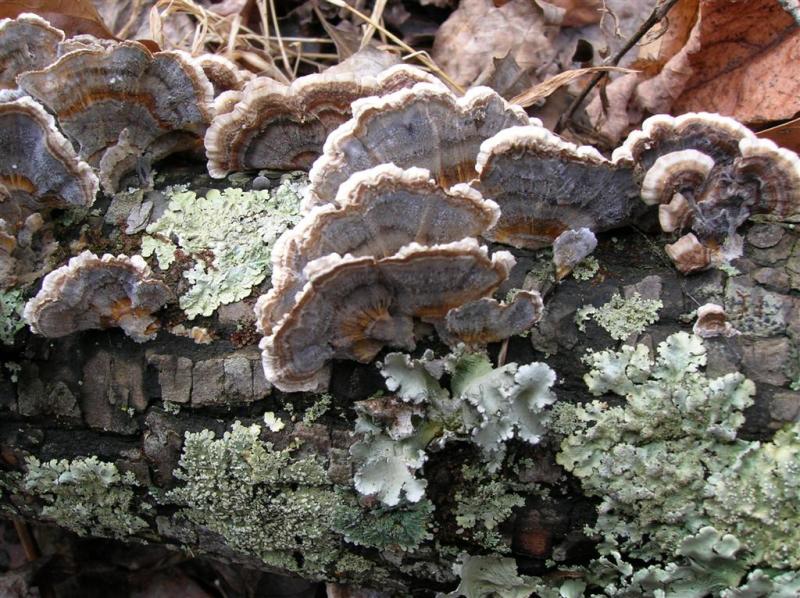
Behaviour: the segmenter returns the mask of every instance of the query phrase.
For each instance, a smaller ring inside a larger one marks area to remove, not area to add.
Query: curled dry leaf
[[[800,118],[797,118],[782,124],[762,130],[757,133],[757,137],[769,139],[779,145],[796,152],[800,152]]]
[[[796,58],[800,50],[800,30],[791,15],[775,0],[753,0],[747,3],[728,0],[710,0],[700,3],[695,0],[681,0],[671,10],[666,21],[668,28],[660,38],[645,46],[642,64],[648,66],[640,74],[623,76],[607,86],[605,105],[598,95],[587,108],[590,119],[598,131],[613,144],[648,113],[710,111],[734,117],[745,123],[761,123],[792,118],[800,109],[800,63]]]
[[[100,38],[114,38],[113,34],[106,26],[95,7],[90,0],[8,0],[0,3],[0,18],[14,18],[25,12],[37,14],[48,21],[54,26],[64,31],[67,36],[82,34],[90,34]]]
[[[456,11],[442,25],[436,35],[433,50],[433,59],[460,85],[469,85],[475,81],[484,69],[490,66],[493,58],[510,54],[522,69],[533,68],[552,63],[555,53],[552,42],[559,28],[546,21],[543,10],[535,3],[528,0],[512,0],[500,6],[489,0],[463,0]]]

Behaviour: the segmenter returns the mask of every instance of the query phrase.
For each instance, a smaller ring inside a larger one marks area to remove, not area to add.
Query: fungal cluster
[[[263,252],[248,237],[246,250],[236,244],[241,217],[216,238],[202,230],[203,248],[191,255],[207,280],[229,280],[221,269],[246,269],[249,275],[194,307],[181,300],[188,317],[210,316],[220,304],[240,300],[271,272],[272,287],[255,305],[266,377],[283,391],[321,391],[327,387],[332,359],[372,362],[385,346],[413,350],[421,337],[433,330],[452,348],[462,343],[475,350],[526,331],[542,317],[543,299],[534,291],[517,293],[508,305],[491,298],[515,267],[513,255],[489,242],[532,251],[552,246],[556,281],[564,279],[597,245],[596,233],[645,222],[656,209],[662,233],[675,236],[664,249],[683,274],[725,264],[742,254],[738,226],[755,213],[789,221],[800,212],[800,158],[762,139],[732,119],[710,114],[651,117],[607,159],[593,147],[576,145],[557,136],[489,88],[476,86],[459,98],[434,76],[374,50],[358,53],[338,66],[288,83],[245,72],[223,57],[150,50],[138,42],[99,40],[83,34],[70,39],[34,14],[0,21],[0,134],[9,141],[0,148],[0,291],[29,287],[53,268],[60,247],[53,233],[55,211],[92,205],[100,187],[113,196],[132,172],[149,185],[153,163],[177,152],[204,155],[212,178],[248,169],[310,170],[298,224],[276,241],[266,234]],[[156,300],[137,303],[137,285],[160,285],[135,257],[83,255],[49,276],[25,313],[32,330],[50,336],[88,327],[121,326],[138,341],[150,338],[159,323],[152,314],[179,292],[160,290]],[[129,277],[106,301],[69,298],[90,270],[89,280]],[[95,310],[91,315],[74,313],[64,329],[40,323],[41,306],[62,310]],[[177,234],[182,249],[199,246],[193,237],[154,219],[140,228]],[[228,212],[225,202],[243,202],[243,193],[222,193],[214,213]],[[144,238],[142,254],[156,253],[168,240]],[[248,255],[258,255],[258,264],[235,264]]]

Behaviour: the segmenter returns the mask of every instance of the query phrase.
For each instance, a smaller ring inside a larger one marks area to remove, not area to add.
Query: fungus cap
[[[107,254],[101,258],[89,251],[85,251],[78,256],[71,259],[68,264],[46,275],[39,293],[26,304],[23,316],[34,332],[50,338],[60,337],[82,330],[100,328],[121,327],[135,342],[142,342],[154,338],[158,327],[158,322],[152,314],[170,300],[171,292],[161,281],[153,277],[149,268],[140,256],[128,257],[124,255],[114,256]]]

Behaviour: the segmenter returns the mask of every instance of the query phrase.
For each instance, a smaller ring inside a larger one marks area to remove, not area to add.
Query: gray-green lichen
[[[615,293],[607,303],[598,308],[590,305],[584,306],[575,313],[575,321],[581,331],[585,331],[585,323],[590,317],[615,340],[624,340],[632,334],[641,333],[645,328],[658,320],[658,311],[664,306],[660,300],[644,299],[637,293],[625,300],[619,293]]]
[[[219,306],[243,299],[270,274],[271,267],[270,256],[273,245],[279,236],[299,220],[299,201],[303,183],[287,175],[276,190],[246,192],[235,188],[208,191],[205,197],[199,199],[193,191],[176,191],[171,194],[167,210],[158,220],[147,227],[147,235],[142,238],[142,256],[155,255],[160,268],[166,269],[175,261],[178,250],[189,256],[195,265],[183,274],[190,284],[190,289],[179,298],[179,305],[191,320],[199,315],[210,316]]]
[[[743,568],[800,569],[800,500],[800,422],[777,433],[771,442],[762,443],[737,439],[737,431],[744,421],[743,410],[752,404],[755,385],[738,372],[712,379],[705,375],[706,351],[700,337],[678,332],[659,345],[654,360],[643,345],[589,354],[584,360],[591,368],[584,378],[592,395],[612,393],[625,397],[625,405],[611,407],[601,402],[558,406],[554,427],[565,435],[556,461],[580,479],[586,494],[600,498],[598,518],[592,532],[603,538],[606,553],[617,551],[632,558],[655,562],[676,554],[689,536],[699,533],[702,528],[711,527],[724,536],[735,536],[743,543],[737,557]]]
[[[315,422],[330,409],[332,402],[332,396],[328,394],[322,394],[304,413],[302,419],[303,424],[310,425]]]
[[[231,548],[256,556],[271,565],[296,571],[312,577],[322,577],[326,568],[340,556],[340,538],[333,530],[334,514],[341,500],[330,486],[325,470],[317,458],[294,458],[295,446],[276,451],[271,444],[260,440],[261,427],[257,425],[245,426],[236,421],[230,430],[219,439],[209,430],[187,434],[178,469],[173,474],[185,484],[167,493],[167,500],[181,507],[178,516],[220,535]]]
[[[595,256],[588,256],[574,267],[571,274],[576,280],[583,281],[591,280],[599,270],[600,266],[599,262]]]
[[[25,324],[22,315],[25,302],[22,291],[18,289],[11,289],[7,290],[0,290],[0,342],[9,345],[13,344],[16,333],[23,328]]]
[[[497,476],[486,472],[482,468],[466,465],[461,468],[464,482],[455,493],[455,507],[454,511],[459,534],[466,534],[476,543],[488,550],[501,553],[510,551],[510,545],[497,529],[499,525],[510,517],[514,508],[523,506],[526,502],[521,495],[510,491],[509,485]]]
[[[381,549],[408,551],[414,551],[425,541],[433,538],[429,530],[434,509],[433,504],[427,500],[423,500],[418,503],[391,508],[381,506],[368,510],[358,509],[343,498],[334,518],[334,528],[344,535],[345,540],[353,544]]]
[[[443,595],[439,594],[439,598],[457,598],[463,596],[467,598],[528,598],[537,587],[537,579],[518,575],[515,559],[496,556],[478,556],[464,555],[462,561],[454,566],[454,570],[460,577],[460,583],[454,591]]]
[[[78,534],[110,537],[123,539],[148,528],[146,521],[141,517],[149,506],[136,498],[133,489],[138,485],[132,473],[120,474],[115,464],[103,462],[93,456],[88,458],[69,460],[53,460],[43,463],[34,457],[26,458],[26,472],[22,480],[22,488],[42,501],[41,515]]]
[[[417,477],[427,458],[426,448],[433,442],[442,445],[452,439],[470,440],[480,448],[490,470],[495,471],[503,464],[507,441],[516,437],[530,444],[537,444],[544,433],[548,415],[545,409],[556,400],[550,389],[555,380],[555,373],[544,363],[533,363],[520,366],[514,362],[495,369],[484,356],[457,351],[442,359],[435,359],[431,352],[426,352],[419,360],[402,353],[389,353],[379,367],[389,390],[395,392],[401,403],[392,407],[392,422],[374,420],[368,413],[360,412],[354,431],[362,436],[350,449],[356,465],[355,487],[362,494],[373,495],[389,506],[397,505],[402,498],[414,503],[422,498],[427,482]],[[451,376],[450,390],[439,383],[446,372]]]

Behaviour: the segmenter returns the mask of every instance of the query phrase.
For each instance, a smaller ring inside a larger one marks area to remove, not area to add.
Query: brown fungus
[[[341,256],[334,254],[319,259],[305,267],[308,281],[302,291],[296,295],[293,307],[261,342],[265,377],[282,391],[319,391],[327,386],[330,374],[329,362],[333,359],[350,359],[366,363],[372,360],[384,346],[413,349],[415,345],[413,330],[414,317],[431,322],[440,322],[451,309],[491,294],[507,277],[515,259],[506,252],[497,252],[492,256],[472,238],[442,245],[423,246],[413,243],[387,258]]]
[[[719,336],[730,337],[740,334],[727,319],[727,315],[722,306],[712,303],[708,303],[698,308],[697,313],[697,319],[693,327],[693,333],[703,338],[710,338]]]
[[[64,39],[64,32],[51,26],[48,22],[35,14],[24,13],[13,19],[0,19],[0,89],[12,89],[17,87],[16,76],[23,72],[40,69],[45,67],[56,60],[57,45]]]
[[[310,183],[304,203],[306,209],[333,201],[340,185],[356,172],[368,169],[383,163],[394,163],[402,168],[419,167],[427,169],[442,187],[468,182],[476,177],[475,162],[481,142],[510,126],[530,124],[530,120],[522,108],[509,104],[493,90],[483,87],[472,88],[459,99],[442,85],[422,83],[379,98],[364,98],[353,103],[353,117],[330,134],[325,142],[323,152],[310,171]]]
[[[556,280],[560,281],[570,273],[575,267],[579,263],[593,252],[597,245],[596,236],[587,228],[581,228],[576,230],[568,230],[560,234],[553,243],[553,258],[556,274]]]
[[[252,80],[255,76],[252,72],[241,69],[232,61],[223,56],[212,54],[204,54],[194,58],[213,86],[213,92],[215,97],[226,91],[237,90],[241,90],[248,81]]]
[[[628,160],[608,161],[593,147],[576,145],[563,140],[543,127],[532,125],[505,129],[483,143],[477,158],[478,186],[482,193],[498,203],[502,212],[498,224],[485,236],[494,241],[519,247],[538,249],[552,244],[558,236],[570,229],[585,228],[597,232],[619,227],[628,223],[638,205],[639,186],[634,178],[632,165]]]
[[[171,153],[201,147],[201,140],[210,119],[210,103],[213,97],[212,86],[202,71],[187,54],[175,51],[151,53],[143,45],[133,42],[121,42],[107,48],[78,50],[67,53],[45,69],[26,73],[18,77],[20,87],[38,99],[54,114],[61,128],[79,147],[80,156],[101,171],[101,180],[109,193],[114,191],[121,175],[118,168],[146,170],[150,164]],[[103,159],[109,150],[115,155],[104,164]]]
[[[154,338],[159,325],[153,314],[171,299],[171,292],[161,281],[153,277],[149,268],[140,256],[133,257],[105,255],[101,258],[85,250],[78,256],[71,259],[68,264],[52,272],[45,277],[40,292],[26,304],[23,316],[34,332],[50,338],[61,337],[81,330],[120,327],[136,342],[142,342]]]
[[[542,299],[538,292],[519,291],[508,305],[489,298],[483,298],[450,310],[446,316],[443,329],[439,327],[440,335],[451,347],[461,342],[470,348],[481,348],[490,343],[497,342],[526,332],[541,319],[544,307]]]
[[[40,275],[47,259],[57,246],[50,237],[50,227],[45,226],[41,216],[56,208],[87,207],[93,204],[98,187],[98,180],[89,166],[78,158],[71,144],[59,131],[52,116],[30,97],[22,97],[16,100],[0,103],[0,138],[4,139],[0,147],[0,218],[3,222],[3,236],[14,238],[14,243],[5,238],[3,274],[0,278],[0,288],[30,283]]]
[[[698,270],[713,264],[725,263],[741,255],[743,243],[736,230],[752,214],[766,214],[783,219],[797,216],[800,211],[800,160],[793,152],[777,147],[772,141],[757,139],[753,133],[733,119],[711,114],[691,113],[676,117],[660,115],[647,119],[640,130],[633,132],[614,154],[617,159],[633,160],[642,176],[641,198],[646,204],[659,204],[659,222],[664,232],[692,232],[666,248],[679,270],[686,272]]]
[[[422,81],[433,82],[435,78],[419,69],[404,65],[393,67],[377,76],[357,76],[351,73],[323,73],[301,77],[288,86],[265,77],[259,77],[247,83],[238,95],[227,95],[205,136],[205,143],[209,173],[216,178],[223,178],[228,172],[259,169],[288,170],[308,170],[319,155],[328,134],[351,117],[351,103],[356,99],[374,95],[378,96]]]
[[[379,259],[391,256],[402,247],[413,242],[425,245],[441,244],[479,235],[497,222],[499,210],[494,202],[482,199],[480,193],[466,185],[460,184],[448,190],[441,189],[426,170],[417,168],[403,170],[396,166],[386,164],[353,175],[339,190],[335,203],[315,208],[293,229],[280,238],[272,252],[273,272],[273,288],[261,300],[263,332],[267,332],[292,304],[294,296],[305,284],[304,268],[308,263],[331,253],[358,257],[371,256]]]

